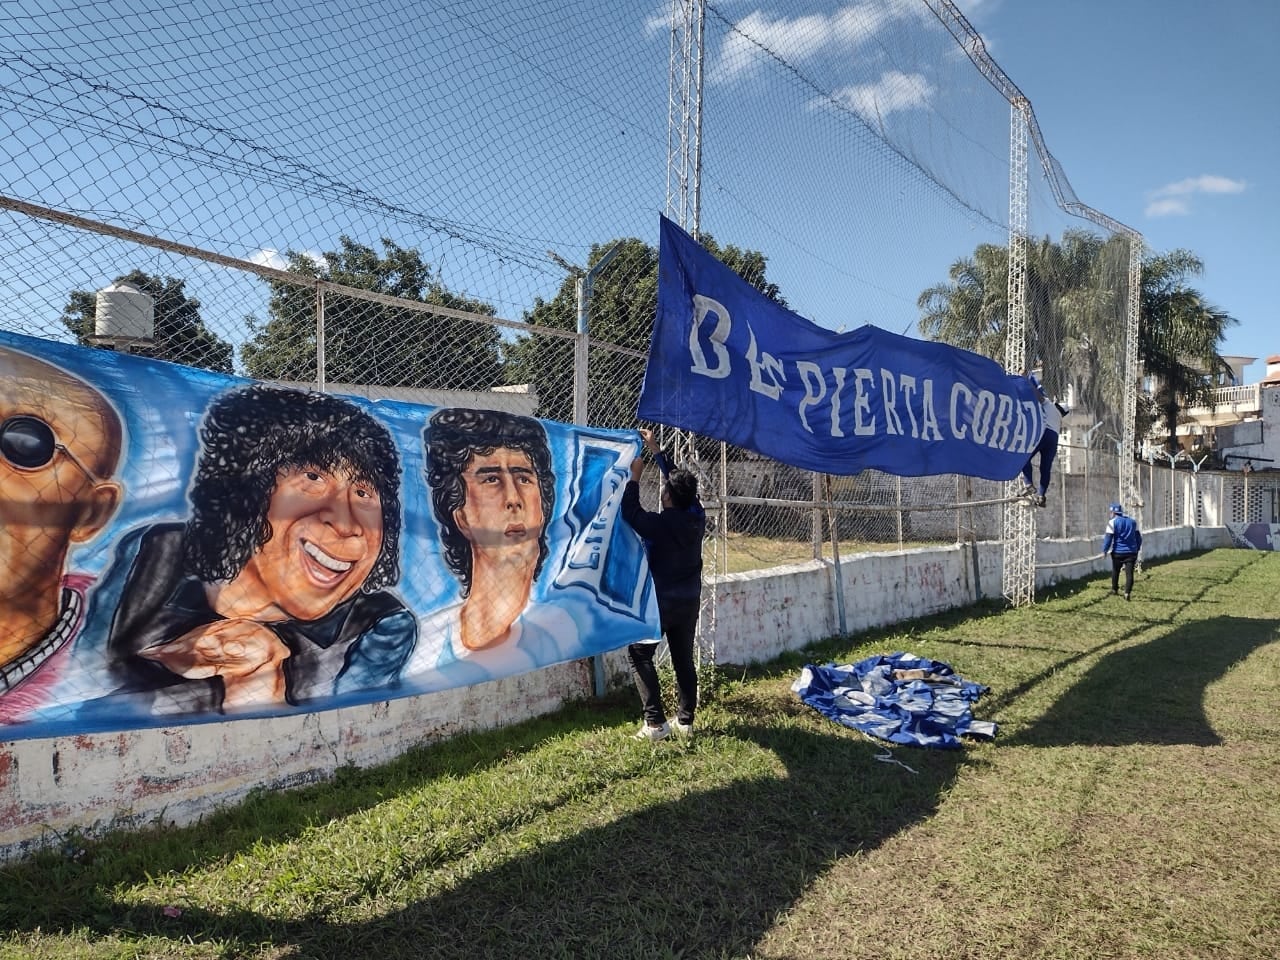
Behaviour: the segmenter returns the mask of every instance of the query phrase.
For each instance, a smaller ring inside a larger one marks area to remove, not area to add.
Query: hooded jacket
[[[1104,554],[1112,552],[1116,555],[1136,554],[1141,550],[1142,536],[1135,521],[1131,518],[1121,513],[1113,513],[1108,523],[1104,537],[1103,550]]]

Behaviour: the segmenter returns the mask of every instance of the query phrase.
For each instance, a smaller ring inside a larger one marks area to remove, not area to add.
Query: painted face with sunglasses
[[[87,383],[64,370],[19,351],[0,346],[0,572],[0,671],[7,671],[0,695],[27,678],[40,664],[28,662],[36,654],[52,655],[43,649],[68,618],[68,599],[62,585],[70,547],[91,540],[107,524],[119,504],[122,487],[112,479],[121,451],[122,431],[120,419],[105,398]]]

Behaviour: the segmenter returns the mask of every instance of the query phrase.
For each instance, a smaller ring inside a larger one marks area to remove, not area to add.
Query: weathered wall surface
[[[997,542],[843,556],[845,613],[845,630],[851,633],[932,614],[1001,595],[1003,547]],[[718,627],[715,636],[717,661],[739,663],[761,662],[840,632],[832,564],[815,562],[771,570],[766,577],[756,573],[727,575],[717,579]],[[1037,541],[1037,588],[1084,576],[1110,574],[1110,561],[1101,555],[1101,531],[1097,538]],[[1150,559],[1201,549],[1232,546],[1226,529],[1178,527],[1144,532],[1143,558]]]
[[[392,759],[413,746],[441,740],[469,730],[494,728],[551,712],[568,700],[591,695],[592,664],[583,660],[491,683],[369,706],[284,718],[0,743],[0,860],[20,856],[73,828],[90,832],[112,826],[136,826],[156,822],[189,823],[222,805],[238,802],[254,787],[280,789],[326,778],[343,765],[368,766]],[[1001,594],[1001,544],[983,543],[842,557],[845,630],[854,632],[935,613]],[[757,573],[717,577],[717,626],[712,639],[717,663],[757,663],[840,632],[833,564],[814,562]],[[1037,543],[1038,585],[1110,571],[1097,538],[1090,540],[1044,540]],[[1226,528],[1176,527],[1143,533],[1146,559],[1232,545]],[[626,682],[626,661],[621,651],[606,656],[606,673],[612,682]]]
[[[1275,551],[1280,549],[1280,523],[1235,523],[1226,525],[1235,546],[1252,549]]]
[[[253,787],[284,788],[324,779],[346,764],[363,767],[389,761],[417,744],[435,742],[466,731],[494,728],[554,711],[567,700],[588,695],[591,689],[590,661],[581,660],[493,682],[366,706],[259,721],[247,720],[178,727],[0,743],[0,859],[8,859],[57,839],[58,833],[74,827],[89,831],[109,826],[138,826],[158,821],[188,824],[217,807],[240,801]]]

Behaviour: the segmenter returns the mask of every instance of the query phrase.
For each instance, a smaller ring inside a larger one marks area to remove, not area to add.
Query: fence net
[[[282,0],[278,3],[45,0],[0,11],[0,102],[10,134],[0,166],[0,327],[40,337],[121,347],[189,365],[339,391],[440,402],[439,390],[465,392],[547,417],[631,428],[656,299],[657,212],[670,210],[676,142],[678,21],[698,5],[651,7],[566,0],[405,5],[391,0]],[[821,325],[845,331],[867,323],[972,349],[1005,362],[1010,216],[1010,90],[969,25],[948,0],[838,4],[780,0],[766,10],[706,2],[699,55],[697,226],[706,245],[764,292]],[[964,477],[821,477],[695,437],[678,441],[700,472],[720,542],[708,547],[709,571],[752,569],[864,549],[999,537],[1000,486]],[[1121,434],[1124,324],[1107,325],[1126,301],[1128,239],[1077,215],[1052,156],[1036,154],[1030,164],[1028,357],[1074,412],[1062,439],[1061,477],[1093,474]],[[157,323],[150,343],[115,343],[99,328],[97,293],[121,280],[154,297]],[[1091,534],[1100,522],[1063,502],[1037,514],[1042,536]],[[585,366],[571,335],[583,316],[590,322]]]
[[[950,343],[995,358],[1013,372],[1034,368],[1050,394],[1072,410],[1063,427],[1059,472],[1086,472],[1085,448],[1097,446],[1090,486],[1104,451],[1123,435],[1125,346],[1130,235],[1090,220],[1040,137],[1035,137],[1023,184],[1023,223],[1011,220],[1011,196],[1010,107],[1022,95],[986,54],[979,37],[951,3],[862,5],[774,4],[769,13],[710,2],[706,16],[701,225],[703,234],[766,253],[754,282],[803,315],[838,330],[865,324]],[[873,473],[823,483],[739,450],[723,458],[729,569],[783,559],[832,554],[832,533],[848,551],[1002,536],[999,501],[1009,496],[1002,486],[963,477],[895,478]],[[1027,234],[1025,354],[1006,357],[1010,308],[1010,231],[1016,227]],[[1061,504],[1058,513],[1034,512],[1040,535],[1077,536],[1092,532],[1099,522]],[[1112,468],[1111,501],[1121,480]]]

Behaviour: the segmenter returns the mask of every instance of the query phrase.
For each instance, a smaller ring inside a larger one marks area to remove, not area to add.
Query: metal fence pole
[[[1084,452],[1084,495],[1083,499],[1084,507],[1084,523],[1085,533],[1087,534],[1092,520],[1092,516],[1090,502],[1091,470],[1091,450],[1087,445]]]
[[[840,635],[845,635],[847,630],[842,571],[834,507],[832,501],[831,480],[829,475],[824,475],[823,479],[826,510],[833,544],[833,564],[838,626]]]
[[[903,500],[902,495],[902,481],[901,477],[895,477],[895,495],[897,534],[898,544],[901,549],[904,545]]]
[[[1059,492],[1058,499],[1060,507],[1059,511],[1060,517],[1060,536],[1065,538],[1067,535],[1068,524],[1067,501],[1067,479],[1065,470],[1058,470],[1059,486]]]
[[[579,425],[586,425],[589,417],[589,342],[588,337],[590,304],[594,279],[612,259],[621,247],[621,243],[615,243],[598,261],[575,280],[577,318],[574,357],[573,398],[574,422]],[[607,693],[607,680],[603,653],[592,656],[594,693],[598,698]]]
[[[317,285],[315,293],[316,349],[316,366],[317,386],[318,392],[325,392],[326,388],[325,326],[325,291],[323,287]]]
[[[811,472],[811,483],[813,507],[811,513],[811,530],[813,553],[813,559],[820,561],[823,557],[823,545],[824,539],[822,531],[823,517],[820,505],[822,497],[821,486],[821,475],[816,472]]]

